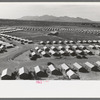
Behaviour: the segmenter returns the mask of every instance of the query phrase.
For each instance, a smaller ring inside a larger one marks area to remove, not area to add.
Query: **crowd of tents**
[[[0,32],[1,34],[6,33],[10,33],[19,31],[23,31],[23,29],[12,27],[0,27]]]
[[[4,37],[10,40],[14,40],[19,41],[23,44],[26,43],[30,44],[34,42],[32,40],[24,39],[19,37],[8,35],[4,34],[0,34],[0,36]]]
[[[78,73],[77,72],[85,73],[89,73],[91,71],[100,71],[100,61],[98,61],[94,63],[86,62],[83,64],[78,63],[76,62],[69,66],[69,64],[63,63],[59,65],[58,66],[60,67],[55,66],[52,62],[48,62],[47,65],[47,67],[45,68],[42,66],[38,66],[38,65],[34,67],[28,68],[24,67],[16,68],[13,70],[9,69],[11,68],[5,68],[3,71],[2,69],[1,76],[1,80],[13,80],[17,79],[17,80],[19,79],[24,80],[22,79],[27,80],[27,79],[29,80],[34,79],[39,80],[43,78],[47,78],[51,75],[59,76],[63,76],[64,79],[69,79],[67,80],[74,79],[80,79],[80,77]]]
[[[46,57],[53,57],[51,56],[55,57],[70,56],[76,56],[78,58],[88,58],[85,56],[89,55],[93,55],[96,53],[91,50],[91,49],[95,50],[99,49],[98,50],[100,49],[100,45],[90,45],[86,46],[82,45],[77,45],[73,44],[75,45],[61,45],[53,46],[55,45],[45,46],[47,45],[40,47],[41,46],[36,46],[35,48],[30,50],[29,56],[31,60],[36,60],[37,58]]]
[[[100,30],[95,30],[91,29],[93,30],[89,29],[81,29],[77,28],[65,27],[60,27],[62,26],[58,27],[60,26],[56,27],[37,27],[33,26],[35,27],[17,27],[24,30],[35,31],[50,31],[48,32],[53,31],[60,31],[73,32],[83,33],[94,34],[99,35],[100,34]]]

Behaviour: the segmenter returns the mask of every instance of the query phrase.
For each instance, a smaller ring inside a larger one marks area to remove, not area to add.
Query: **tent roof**
[[[19,72],[18,70],[19,75],[23,74],[24,73],[28,74],[28,70],[24,67],[19,68]]]
[[[83,51],[80,50],[76,50],[77,53],[81,53]]]
[[[39,66],[35,66],[37,67],[34,67],[35,72],[37,73],[41,71],[40,67]]]
[[[52,64],[47,67],[52,71],[56,70],[55,69],[55,68]]]
[[[68,70],[70,71],[67,71],[67,75],[70,77],[75,74],[72,70]]]
[[[1,76],[2,77],[6,75],[7,75],[11,76],[12,74],[11,70],[7,68],[3,70]]]
[[[97,61],[96,64],[100,65],[100,61]]]
[[[94,66],[94,65],[88,62],[85,63],[88,67],[93,68]]]
[[[68,70],[69,68],[64,62],[62,65],[61,63],[61,68],[65,70]]]
[[[78,67],[78,69],[82,68],[82,66],[76,62],[73,64],[77,69]]]

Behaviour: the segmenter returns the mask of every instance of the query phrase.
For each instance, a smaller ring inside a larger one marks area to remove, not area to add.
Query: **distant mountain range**
[[[65,16],[58,17],[54,16],[46,15],[42,15],[44,16],[24,16],[18,19],[21,20],[29,20],[42,21],[48,21],[61,22],[93,22],[91,20],[78,17],[77,18]]]

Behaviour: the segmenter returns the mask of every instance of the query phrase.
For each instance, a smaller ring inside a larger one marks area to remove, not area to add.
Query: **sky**
[[[59,16],[57,17],[62,16],[76,17],[80,17],[89,19],[95,21],[100,21],[100,3],[20,3],[16,2],[18,3],[0,3],[0,18],[9,19],[15,19],[20,18],[24,16],[37,16],[48,15]]]

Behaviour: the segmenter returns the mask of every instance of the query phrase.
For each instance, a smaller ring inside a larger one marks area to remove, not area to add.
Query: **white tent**
[[[99,44],[100,42],[100,40],[96,40],[98,41]]]
[[[57,48],[55,46],[51,46],[51,49],[55,51],[57,51]]]
[[[93,40],[93,43],[97,43],[98,41],[97,40]]]
[[[86,47],[82,45],[81,45],[77,47],[81,48],[79,49],[84,49]]]
[[[54,65],[50,64],[48,67],[48,71],[49,70],[51,74],[56,75],[58,75],[62,73],[57,69],[56,69]]]
[[[45,42],[48,44],[51,44],[51,42],[49,41]]]
[[[95,47],[92,45],[87,46],[92,49]]]
[[[58,46],[58,49],[60,50],[64,50],[66,49],[62,46]]]
[[[35,46],[35,50],[38,50],[39,49],[38,45],[36,48]]]
[[[88,41],[84,40],[81,42],[85,43]]]
[[[71,79],[79,79],[79,77],[76,73],[71,70],[68,70],[70,71],[66,71],[68,72],[66,73],[70,80]]]
[[[85,68],[84,68],[79,64],[76,62],[72,65],[79,71],[82,72],[86,71]]]
[[[69,42],[66,40],[63,42],[66,44]]]
[[[59,66],[61,66],[61,70],[66,72],[70,69],[69,66],[64,63]]]
[[[92,41],[90,40],[88,40],[88,43],[92,43]]]
[[[49,48],[46,46],[45,46],[42,48],[46,51],[49,51]]]
[[[61,41],[58,41],[59,44],[63,44],[63,41],[59,40]]]
[[[39,48],[38,53],[41,53],[43,51],[40,49]]]
[[[69,43],[75,43],[71,40],[69,40]]]
[[[47,75],[47,74],[43,69],[41,66],[36,66],[34,67],[35,75],[37,75],[39,77],[46,77]]]
[[[92,52],[86,49],[82,51],[85,53],[90,55],[94,54]]]
[[[89,71],[94,70],[98,69],[97,68],[97,67],[89,62],[85,62],[85,65],[87,66],[85,66]]]
[[[39,57],[41,56],[35,52],[33,52],[29,54],[29,56],[31,60],[35,60]]]
[[[96,65],[100,71],[100,61],[96,61]]]
[[[40,44],[44,44],[44,41],[40,41]]]
[[[12,79],[12,71],[9,69],[7,68],[3,70],[1,74],[1,79],[3,80],[7,80]]]
[[[77,49],[78,46],[74,45],[72,47],[73,49]]]
[[[81,43],[81,41],[79,40],[76,42]]]
[[[23,67],[19,68],[18,72],[20,79],[29,79],[29,72],[27,68]]]
[[[51,50],[50,49],[49,53],[54,56],[60,56],[58,52]]]
[[[41,52],[42,56],[46,57],[50,57],[50,56],[47,52],[43,51]]]
[[[65,56],[69,54],[65,51],[61,50],[59,52],[60,54]]]
[[[81,54],[83,52],[80,50],[76,50],[76,53]]]
[[[69,49],[71,47],[68,45],[64,47],[67,49]]]
[[[57,41],[54,41],[51,43],[56,44],[57,44]]]

